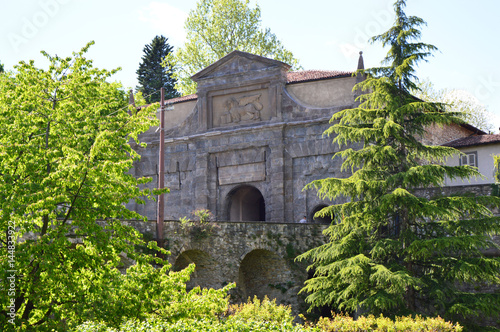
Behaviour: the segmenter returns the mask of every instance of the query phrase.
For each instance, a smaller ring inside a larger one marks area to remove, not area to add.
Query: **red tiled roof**
[[[500,143],[500,134],[491,134],[489,135],[477,135],[460,138],[450,142],[443,144],[443,146],[456,147],[454,148],[472,146],[488,144]]]
[[[287,75],[287,83],[298,83],[319,80],[335,78],[344,77],[351,77],[353,72],[341,71],[310,70],[304,70],[306,71],[288,72]],[[166,99],[166,103],[173,104],[189,101],[196,100],[197,98],[197,94],[192,94],[188,95],[167,100]]]
[[[198,98],[197,95],[198,94],[190,94],[192,95],[187,95],[170,99],[166,100],[165,102],[168,104],[173,104],[182,102],[195,100]]]
[[[353,72],[341,71],[336,71],[314,70],[304,70],[306,71],[288,72],[287,75],[287,83],[295,83],[312,81],[326,79],[342,77],[348,77],[352,76]]]

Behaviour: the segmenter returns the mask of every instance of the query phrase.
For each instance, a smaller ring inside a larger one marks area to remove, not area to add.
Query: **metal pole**
[[[163,87],[161,89],[160,114],[160,130],[159,153],[159,163],[158,186],[159,190],[164,188],[164,143],[165,137],[164,128],[165,128],[164,124],[165,102],[164,97],[165,91]],[[164,236],[163,232],[164,220],[164,195],[163,193],[158,196],[157,211],[157,243],[160,247],[164,247]]]

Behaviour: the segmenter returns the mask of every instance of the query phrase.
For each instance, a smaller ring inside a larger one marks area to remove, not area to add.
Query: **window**
[[[466,152],[466,153],[460,156],[460,166],[469,165],[469,166],[478,167],[477,162],[477,152]]]

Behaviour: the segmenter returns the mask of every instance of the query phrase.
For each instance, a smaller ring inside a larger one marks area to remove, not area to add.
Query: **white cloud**
[[[139,10],[139,20],[147,23],[151,25],[151,27],[158,31],[158,35],[162,34],[169,39],[169,44],[178,47],[184,43],[186,36],[184,29],[184,23],[188,15],[187,13],[177,8],[165,3],[153,1],[146,6]]]

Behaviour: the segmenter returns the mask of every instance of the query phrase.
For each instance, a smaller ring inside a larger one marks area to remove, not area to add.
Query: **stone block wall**
[[[209,132],[188,137],[174,138],[165,143],[165,184],[171,191],[165,197],[166,202],[165,217],[172,220],[177,220],[197,209],[208,209],[215,215],[217,220],[225,221],[230,219],[228,210],[232,193],[243,185],[251,186],[259,190],[265,200],[265,221],[271,222],[297,221],[305,214],[310,218],[311,211],[320,204],[327,204],[312,191],[302,191],[305,185],[314,180],[327,177],[342,177],[348,175],[340,171],[341,163],[339,159],[332,160],[333,154],[339,150],[338,145],[331,144],[332,138],[324,137],[323,133],[329,126],[326,118],[320,121],[306,121],[298,123],[281,123],[240,128],[222,132]],[[153,190],[157,181],[157,142],[151,142],[146,149],[137,149],[143,159],[134,166],[134,176],[150,176],[154,180],[147,185]],[[156,207],[154,202],[138,205],[132,202],[128,206],[151,219],[156,219]]]
[[[244,223],[222,222],[188,225],[184,225],[176,221],[165,222],[164,230],[165,246],[171,253],[168,259],[175,271],[184,268],[191,263],[196,264],[196,268],[187,287],[199,286],[204,287],[220,288],[235,281],[236,287],[231,293],[233,301],[244,301],[249,297],[256,295],[262,298],[264,295],[277,299],[277,303],[291,305],[295,313],[305,309],[304,296],[297,295],[307,277],[306,263],[293,261],[296,256],[325,242],[326,238],[322,233],[327,225],[287,223]],[[155,236],[156,223],[152,222],[129,221],[128,223],[150,238]]]

